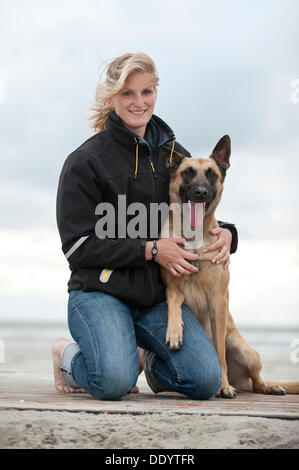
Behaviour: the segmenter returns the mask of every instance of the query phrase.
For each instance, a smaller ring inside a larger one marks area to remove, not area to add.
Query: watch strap
[[[158,254],[157,241],[155,240],[153,240],[153,246],[151,251],[152,253],[152,260],[155,260],[156,255]]]

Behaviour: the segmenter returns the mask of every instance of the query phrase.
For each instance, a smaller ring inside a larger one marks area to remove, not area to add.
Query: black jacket
[[[142,202],[149,211],[150,203],[169,202],[169,170],[165,166],[165,158],[161,154],[161,148],[170,145],[175,137],[169,126],[156,116],[152,116],[150,123],[155,135],[155,148],[150,148],[147,142],[122,127],[120,123],[110,117],[107,129],[103,132],[96,134],[87,140],[66,159],[60,175],[57,198],[57,222],[62,242],[62,249],[69,263],[71,275],[68,285],[68,291],[80,289],[86,291],[102,291],[110,294],[132,306],[140,307],[152,305],[165,299],[165,291],[160,274],[160,265],[154,261],[145,261],[145,248],[146,238],[118,238],[120,229],[117,216],[115,222],[115,238],[99,239],[95,233],[95,227],[100,217],[95,212],[97,205],[102,202],[108,202],[117,208],[119,195],[126,195],[126,203]],[[232,230],[233,240],[231,252],[235,252],[237,245],[237,232],[234,226],[230,224],[218,223]],[[189,157],[192,156],[179,143],[175,142],[175,150]]]

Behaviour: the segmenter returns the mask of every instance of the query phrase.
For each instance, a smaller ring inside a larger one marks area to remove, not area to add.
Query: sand
[[[0,412],[0,448],[53,449],[78,449],[82,448],[111,449],[282,449],[299,449],[299,421],[260,418],[213,416],[203,416],[181,415],[164,413],[157,415],[131,415],[80,413],[42,411],[24,411],[6,410]]]

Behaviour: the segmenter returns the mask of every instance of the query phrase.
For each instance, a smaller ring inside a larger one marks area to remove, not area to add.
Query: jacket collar
[[[115,111],[111,111],[108,118],[107,131],[110,134],[123,145],[127,147],[135,146],[136,140],[142,145],[153,148],[157,148],[160,147],[166,143],[175,139],[175,136],[171,128],[161,119],[155,115],[152,116],[147,126],[145,140],[130,131],[123,126],[121,120]]]

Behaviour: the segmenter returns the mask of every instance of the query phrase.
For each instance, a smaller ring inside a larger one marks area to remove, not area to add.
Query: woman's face
[[[121,119],[125,127],[132,132],[141,137],[145,136],[146,127],[153,113],[157,95],[156,89],[153,85],[153,79],[152,74],[140,72],[132,72],[126,80],[125,87],[118,94],[113,97],[108,99],[108,104],[113,107],[116,113]]]

